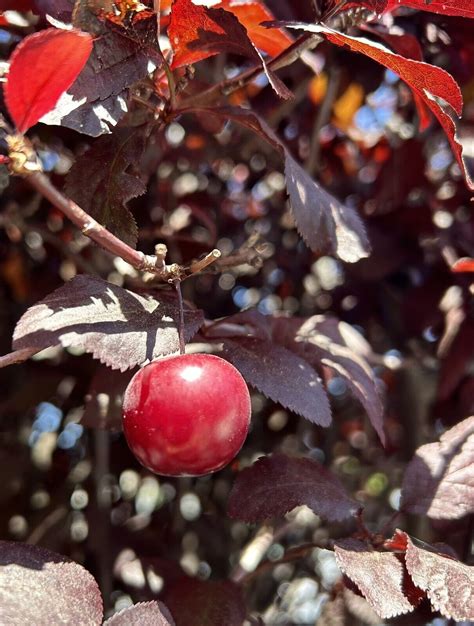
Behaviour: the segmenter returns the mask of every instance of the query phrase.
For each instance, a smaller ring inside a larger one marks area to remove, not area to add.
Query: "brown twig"
[[[239,581],[239,585],[246,585],[254,579],[267,571],[272,569],[279,565],[304,558],[307,554],[315,549],[330,549],[332,545],[324,543],[308,543],[288,549],[282,558],[274,561],[266,561],[262,563],[254,570],[245,574]]]
[[[155,257],[145,255],[141,252],[133,249],[100,224],[73,201],[65,196],[55,187],[47,176],[41,172],[36,172],[25,177],[26,181],[65,215],[80,229],[83,234],[114,255],[120,257],[137,269],[157,273],[155,265]]]
[[[192,262],[190,267],[191,275],[202,271],[208,267],[221,257],[221,253],[218,249],[214,249],[202,259]]]
[[[190,107],[205,106],[211,104],[223,95],[229,95],[243,87],[254,79],[265,70],[262,65],[246,70],[234,78],[225,80],[213,85],[200,93],[182,101],[179,108],[184,109]],[[323,39],[317,35],[305,33],[281,53],[273,59],[267,63],[267,69],[274,71],[281,69],[291,64],[298,59],[305,51],[310,50],[317,46]]]
[[[13,364],[17,364],[21,363],[25,361],[35,354],[41,350],[34,348],[24,348],[7,354],[0,357],[0,368],[6,367]]]
[[[65,506],[60,506],[49,513],[35,529],[31,533],[26,540],[26,543],[35,545],[41,542],[41,541],[48,531],[61,522],[67,515],[69,511]]]

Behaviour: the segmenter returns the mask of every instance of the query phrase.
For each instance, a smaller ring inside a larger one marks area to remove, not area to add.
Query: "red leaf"
[[[92,50],[92,38],[89,34],[76,30],[64,31],[52,28],[27,36],[16,48],[11,58],[11,64],[5,91],[6,103],[10,114],[20,132],[25,132],[54,107],[61,95],[72,85],[87,61]]]
[[[168,34],[174,54],[172,69],[194,63],[222,52],[226,52],[244,56],[253,60],[262,66],[272,87],[281,98],[291,98],[291,93],[277,76],[268,69],[263,59],[254,44],[249,37],[246,29],[232,12],[219,8],[210,8],[200,5],[196,5],[190,0],[174,0]]]
[[[474,18],[474,10],[472,0],[360,0],[356,2],[352,2],[349,0],[339,0],[340,5],[339,11],[365,6],[379,14],[386,12],[395,10],[401,7],[405,7],[447,15],[466,17]],[[338,0],[334,0],[337,4]]]
[[[240,472],[229,497],[228,510],[230,516],[252,523],[275,517],[280,517],[298,506],[305,504],[316,514],[330,521],[340,521],[354,515],[358,509],[358,504],[351,499],[340,481],[334,474],[314,460],[306,458],[291,458],[279,453],[260,459],[250,467]]]
[[[455,262],[451,269],[453,272],[457,273],[470,272],[474,272],[474,259],[465,257],[466,258],[462,258]]]
[[[288,47],[294,40],[282,30],[269,31],[266,27],[260,25],[262,22],[275,19],[273,15],[262,3],[255,1],[249,1],[244,3],[233,0],[223,0],[219,6],[233,13],[246,29],[249,37],[255,46],[266,53],[271,56],[276,56]]]
[[[470,18],[474,18],[474,6],[472,0],[388,0],[386,10],[393,10],[398,7],[408,7],[419,10],[432,12],[440,14],[465,17]]]
[[[232,13],[221,8],[210,8],[200,5],[196,5],[190,0],[175,0],[172,7],[171,19],[168,31],[170,42],[174,52],[172,69],[194,63],[222,52],[228,52],[244,56],[260,61],[258,53],[250,40],[244,27]]]
[[[386,552],[372,551],[364,542],[349,538],[335,542],[335,554],[337,563],[342,571],[358,588],[373,609],[384,619],[411,612],[414,607],[405,595],[404,584],[405,570],[403,564],[396,555]]]
[[[399,75],[432,112],[438,119],[446,134],[469,189],[474,190],[474,183],[469,174],[463,158],[461,144],[457,141],[455,124],[450,114],[438,99],[444,100],[454,111],[459,117],[462,112],[463,101],[459,86],[451,75],[442,69],[426,63],[409,59],[394,53],[383,46],[364,38],[352,37],[319,25],[302,23],[282,22],[275,22],[276,26],[283,26],[320,34],[332,43],[341,47],[347,47],[351,50],[366,55]]]

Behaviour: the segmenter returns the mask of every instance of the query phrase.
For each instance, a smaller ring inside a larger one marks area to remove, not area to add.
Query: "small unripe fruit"
[[[229,463],[241,448],[248,432],[251,412],[250,397],[246,383],[236,368],[220,357],[206,354],[194,354],[177,356],[153,362],[141,369],[131,380],[126,390],[123,403],[123,428],[128,445],[141,464],[157,474],[176,476],[198,476],[217,471]]]

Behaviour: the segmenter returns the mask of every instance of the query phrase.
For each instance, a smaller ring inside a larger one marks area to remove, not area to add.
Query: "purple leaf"
[[[233,364],[242,374],[248,383],[256,388],[269,398],[314,423],[323,426],[329,426],[331,422],[331,412],[327,396],[317,373],[306,361],[283,347],[269,341],[250,337],[236,337],[232,340],[224,339],[223,356]]]
[[[246,615],[246,610],[241,590],[230,581],[206,581],[185,577],[176,582],[165,595],[166,602],[175,620],[177,626],[242,626]]]
[[[406,469],[402,488],[401,511],[417,514],[425,514],[434,519],[457,519],[474,512],[474,416],[471,416],[444,433],[438,442],[420,446]]]
[[[466,620],[474,620],[474,567],[470,567],[456,560],[434,551],[424,549],[416,546],[413,540],[405,533],[398,531],[399,535],[404,535],[406,542],[405,564],[414,584],[425,592],[430,600],[434,610],[438,610],[443,616],[457,621]]]
[[[363,222],[355,210],[345,206],[316,183],[295,160],[291,155],[284,144],[267,124],[253,112],[235,107],[224,107],[215,109],[198,108],[190,110],[197,112],[206,113],[232,120],[256,133],[278,151],[284,159],[287,190],[290,198],[290,203],[298,231],[311,249],[319,253],[328,253],[338,257],[344,261],[353,263],[370,255],[370,247]]]
[[[376,379],[370,366],[362,354],[367,354],[365,341],[360,342],[357,338],[357,331],[345,323],[333,318],[318,315],[310,318],[300,327],[295,336],[296,346],[300,345],[300,353],[312,363],[314,358],[322,364],[329,367],[345,380],[354,395],[364,407],[374,428],[385,445],[385,434],[383,428],[383,405],[377,387]]]
[[[146,187],[139,174],[139,163],[145,148],[148,131],[146,126],[118,128],[111,134],[99,138],[86,153],[77,160],[69,172],[66,182],[66,194],[101,224],[132,247],[136,246],[138,232],[136,222],[126,205],[129,200],[145,193]],[[134,171],[130,170],[134,165]]]
[[[386,619],[413,611],[414,607],[409,601],[404,592],[404,579],[405,573],[403,564],[394,553],[373,551],[367,544],[356,539],[349,538],[335,542],[335,552],[336,560],[341,570],[357,587],[377,614]]]
[[[346,262],[353,263],[370,255],[370,247],[363,222],[355,210],[343,205],[314,181],[287,151],[285,161],[285,172],[291,207],[299,232],[309,247],[315,252],[330,254],[335,256]]]
[[[53,345],[72,346],[82,349],[113,369],[126,370],[161,356],[179,351],[179,341],[177,323],[179,316],[176,299],[167,292],[160,294],[159,300],[149,295],[139,295],[98,278],[80,274],[29,309],[22,317],[15,328],[13,345],[14,349],[33,347],[40,350]],[[202,312],[186,309],[185,314],[185,336],[188,341],[197,331],[203,322]]]
[[[359,507],[349,496],[340,481],[334,474],[312,459],[288,457],[282,454],[275,454],[260,459],[249,468],[244,469],[238,476],[229,497],[228,510],[230,516],[251,523],[262,521],[274,517],[281,517],[297,506],[306,505],[316,514],[330,521],[337,521],[345,519],[355,514]]]
[[[103,626],[175,626],[174,621],[164,605],[156,601],[142,602],[122,610],[105,621]]]
[[[63,96],[53,111],[40,120],[47,124],[59,124],[92,136],[110,132],[110,126],[115,126],[120,118],[127,112],[126,97],[126,89],[149,74],[148,57],[144,50],[135,42],[114,31],[107,31],[95,39],[93,50],[86,65],[72,87]]]
[[[59,617],[61,623],[70,625],[81,624],[99,625],[102,621],[103,609],[101,596],[97,583],[91,574],[80,565],[60,555],[38,547],[21,543],[0,541],[0,623],[6,625],[33,624],[37,626],[48,626],[58,623]]]

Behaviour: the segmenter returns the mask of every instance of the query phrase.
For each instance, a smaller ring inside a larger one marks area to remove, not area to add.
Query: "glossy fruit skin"
[[[142,465],[157,474],[173,476],[199,476],[217,471],[229,463],[241,448],[248,432],[251,413],[250,397],[246,383],[236,368],[220,357],[206,354],[190,354],[177,356],[155,361],[141,369],[131,380],[125,392],[123,404],[123,428],[128,445]]]

